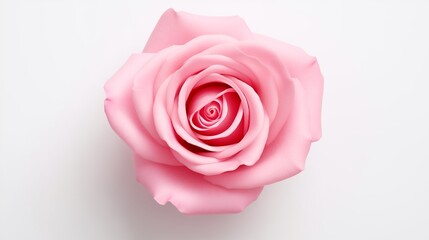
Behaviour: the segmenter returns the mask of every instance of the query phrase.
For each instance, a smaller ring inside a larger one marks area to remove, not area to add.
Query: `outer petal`
[[[321,136],[321,110],[323,90],[323,78],[316,58],[308,55],[302,49],[280,41],[264,36],[254,34],[254,40],[278,53],[284,64],[288,69],[290,75],[300,81],[305,91],[310,117],[310,125],[312,137],[312,141],[317,141]]]
[[[294,94],[290,79],[291,77],[282,60],[274,50],[266,47],[262,44],[252,40],[248,41],[242,41],[238,43],[232,43],[216,46],[203,52],[222,55],[234,60],[247,68],[250,72],[249,76],[253,76],[249,80],[248,84],[252,86],[257,91],[265,110],[270,118],[270,131],[267,144],[270,144],[277,136],[280,130],[286,121],[292,105]]]
[[[228,213],[236,213],[240,212],[258,197],[263,188],[261,187],[250,189],[227,189],[210,183],[203,179],[202,175],[195,173],[184,167],[173,167],[154,163],[135,156],[134,159],[135,163],[137,180],[149,189],[157,202],[163,205],[170,201],[180,212],[188,214]]]
[[[258,160],[261,153],[265,146],[268,132],[268,128],[265,128],[265,124],[269,124],[269,120],[264,113],[263,107],[256,92],[250,86],[243,82],[237,80],[236,84],[240,85],[239,89],[246,92],[246,96],[249,106],[252,110],[254,116],[251,119],[248,132],[240,142],[235,144],[219,153],[227,155],[240,152],[230,159],[225,161],[225,164],[217,157],[204,156],[204,154],[197,153],[186,148],[174,134],[173,126],[170,120],[169,114],[166,106],[167,98],[172,96],[167,94],[167,87],[170,82],[177,82],[174,77],[163,83],[160,88],[155,99],[153,108],[155,126],[159,135],[170,147],[175,153],[176,159],[194,171],[206,175],[212,175],[219,174],[226,171],[231,171],[235,169],[242,163],[246,165],[252,165]],[[215,65],[211,67],[218,67],[216,72],[220,73],[225,71],[225,67]],[[251,149],[249,145],[256,140],[260,144],[254,145]],[[206,164],[211,165],[200,167]],[[192,141],[188,143],[194,144]],[[254,152],[249,155],[246,154]]]
[[[164,49],[156,54],[154,56],[145,66],[142,70],[138,72],[134,80],[133,91],[133,97],[136,110],[144,128],[150,133],[153,138],[163,145],[164,143],[159,137],[154,125],[153,118],[153,111],[154,97],[158,91],[159,87],[174,73],[191,57],[214,45],[236,40],[230,37],[219,35],[211,35],[197,38],[182,46],[174,46]],[[172,103],[169,109],[172,110]],[[174,91],[172,95],[176,94]]]
[[[157,24],[146,45],[143,52],[157,52],[167,47],[174,45],[181,45],[198,36],[209,34],[221,34],[230,36],[239,40],[241,40],[252,37],[253,35],[243,20],[239,16],[221,17],[203,16],[195,15],[183,12],[176,12],[172,9],[168,9],[161,17]]]
[[[135,75],[146,63],[152,56],[152,54],[133,54],[122,67],[105,85],[105,90],[107,97],[105,101],[105,111],[112,129],[130,146],[135,153],[147,159],[157,162],[170,165],[181,165],[174,157],[167,148],[162,147],[155,142],[141,125],[135,111],[132,99],[132,83]]]
[[[243,166],[232,172],[228,172],[218,175],[205,177],[208,181],[230,189],[239,189],[254,188],[276,182],[292,176],[303,170],[305,162],[311,143],[311,135],[308,128],[309,120],[309,116],[304,91],[301,84],[295,78],[294,85],[295,97],[294,106],[288,120],[283,128],[274,142],[267,146],[258,162],[254,165],[250,167]]]

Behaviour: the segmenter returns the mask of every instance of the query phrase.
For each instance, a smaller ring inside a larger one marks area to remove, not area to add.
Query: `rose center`
[[[199,86],[191,91],[190,96],[187,100],[187,107],[188,121],[192,130],[197,138],[201,141],[211,145],[227,145],[236,143],[242,139],[244,131],[244,120],[243,109],[240,97],[235,90],[230,85],[215,83],[210,83]]]
[[[221,108],[220,104],[214,101],[213,101],[207,105],[202,109],[201,109],[199,114],[206,120],[208,121],[212,121],[217,120],[220,116]]]

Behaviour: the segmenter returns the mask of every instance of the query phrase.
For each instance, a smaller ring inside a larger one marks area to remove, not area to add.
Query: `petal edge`
[[[184,167],[176,167],[157,164],[143,159],[137,156],[134,156],[137,180],[142,184],[150,191],[154,198],[159,204],[163,205],[170,201],[180,212],[187,214],[211,214],[234,213],[238,213],[243,210],[259,196],[263,188],[261,187],[250,189],[227,189],[220,186],[214,185],[204,180],[203,176],[193,172]]]
[[[173,9],[170,8],[161,16],[152,33],[148,40],[143,52],[156,52],[173,45],[181,45],[196,37],[203,35],[221,34],[230,36],[239,40],[241,40],[252,37],[253,35],[242,18],[235,16],[220,17],[210,16],[204,16],[196,15],[184,12],[177,12]]]

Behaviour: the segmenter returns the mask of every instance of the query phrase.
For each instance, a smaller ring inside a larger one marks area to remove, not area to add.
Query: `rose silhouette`
[[[106,96],[105,111],[113,130],[133,149],[137,180],[149,189],[157,202],[164,204],[169,201],[181,212],[190,214],[239,212],[256,199],[265,185],[290,177],[303,170],[306,157],[312,142],[321,137],[321,107],[323,80],[316,59],[308,55],[301,49],[270,38],[252,33],[240,17],[206,17],[170,10],[166,11],[157,24],[142,53],[133,54],[117,73],[105,85]]]

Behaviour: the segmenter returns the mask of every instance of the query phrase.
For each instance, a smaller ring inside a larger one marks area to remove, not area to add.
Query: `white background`
[[[11,1],[0,2],[0,75],[0,239],[85,239],[327,239],[429,239],[429,154],[428,148],[429,122],[429,7],[425,1],[313,1],[185,1],[181,2],[117,1]],[[260,198],[239,215],[183,216],[171,205],[159,206],[145,189],[135,181],[130,150],[110,129],[103,110],[103,84],[125,61],[131,53],[141,51],[160,15],[169,7],[205,15],[241,15],[252,30],[300,46],[318,58],[325,80],[322,140],[313,144],[304,172],[288,180],[266,187]]]

